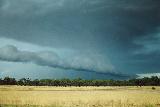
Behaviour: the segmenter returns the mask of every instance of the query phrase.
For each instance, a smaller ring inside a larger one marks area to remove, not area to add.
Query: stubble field
[[[156,89],[154,90],[150,87],[135,87],[137,86],[131,87],[48,87],[40,86],[42,87],[28,86],[0,86],[0,107],[41,107],[39,106],[48,107],[160,107],[160,87],[155,87]]]

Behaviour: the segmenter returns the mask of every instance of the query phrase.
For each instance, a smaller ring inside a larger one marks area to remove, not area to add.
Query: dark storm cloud
[[[114,74],[115,72],[113,70],[112,66],[106,65],[103,61],[102,63],[92,58],[92,59],[85,57],[87,58],[79,57],[75,57],[67,58],[70,60],[62,59],[55,53],[53,52],[34,52],[22,51],[18,50],[15,46],[9,45],[1,48],[0,49],[0,60],[4,61],[13,62],[31,62],[41,66],[47,66],[56,68],[60,68],[66,70],[71,70],[84,71],[104,73],[109,73]]]
[[[113,65],[117,71],[127,72],[133,74],[139,72],[146,72],[151,64],[157,70],[159,70],[158,63],[156,59],[159,55],[159,43],[160,39],[155,38],[159,31],[157,30],[160,26],[160,0],[13,0],[15,1],[7,0],[0,0],[0,37],[10,38],[15,39],[19,41],[29,42],[33,44],[37,44],[42,46],[46,46],[60,48],[68,48],[82,53],[86,53],[88,52],[93,53],[97,52],[104,56],[102,59],[110,58]],[[150,57],[154,56],[153,59]],[[146,40],[145,38],[149,38]]]
[[[160,7],[159,9],[160,1],[158,0],[145,0],[137,1],[139,0],[131,1],[124,0],[122,1],[126,3],[125,4],[124,8],[123,5],[118,8],[117,9],[115,13],[113,13],[116,18],[116,16],[118,17],[116,22],[117,26],[117,27],[112,28],[115,33],[113,32],[114,35],[118,38],[121,45],[122,49],[124,48],[124,50],[131,50],[131,51],[135,48],[142,48],[141,46],[133,43],[133,40],[137,39],[140,37],[144,36],[148,36],[148,34],[155,32],[160,23],[158,20],[160,19]]]
[[[159,6],[160,2],[159,0],[136,0],[132,1],[124,0],[119,1],[119,0],[114,1],[108,0],[100,0],[102,1],[94,0],[83,0],[79,1],[75,0],[52,0],[54,1],[46,0],[47,1],[41,0],[17,0],[13,1],[5,0],[1,0],[1,24],[4,28],[1,28],[1,35],[7,37],[25,41],[35,43],[42,45],[50,45],[54,42],[54,46],[62,46],[77,48],[84,48],[84,46],[88,48],[96,47],[98,51],[98,49],[102,48],[102,51],[105,47],[103,46],[114,44],[120,49],[131,51],[135,48],[142,48],[138,45],[131,42],[136,38],[138,38],[141,36],[146,36],[147,34],[155,31],[156,27],[158,27],[160,23],[158,20],[160,17],[160,10]],[[63,44],[59,41],[63,39]],[[84,45],[80,44],[84,40]],[[73,45],[69,42],[72,41]],[[103,41],[104,44],[100,43]]]
[[[132,52],[131,58],[132,60],[138,69],[139,68],[143,70],[140,72],[144,72],[143,68],[144,69],[145,67],[145,72],[159,72],[160,67],[159,69],[160,61],[159,63],[160,57],[160,33],[158,29],[157,32],[152,33],[149,35],[139,38],[139,39],[134,41],[135,44],[138,44],[143,46],[145,48],[137,49],[133,54]]]

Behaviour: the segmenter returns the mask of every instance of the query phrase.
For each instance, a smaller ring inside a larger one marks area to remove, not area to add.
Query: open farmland
[[[1,107],[24,106],[34,106],[65,107],[160,107],[160,87],[155,87],[156,89],[154,90],[150,87],[98,87],[50,87],[44,86],[46,87],[40,86],[42,87],[28,86],[0,86],[0,101]]]

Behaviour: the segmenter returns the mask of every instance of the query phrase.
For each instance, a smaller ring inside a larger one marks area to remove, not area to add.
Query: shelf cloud
[[[23,70],[21,64],[25,65],[30,64],[41,68],[42,73],[37,74],[43,77],[44,76],[43,71],[50,71],[45,73],[48,77],[52,76],[59,77],[67,77],[65,73],[66,72],[69,78],[78,76],[84,78],[108,79],[111,75],[107,76],[99,73],[109,73],[116,74],[115,72],[132,75],[150,73],[160,72],[160,24],[160,0],[88,0],[0,0],[0,48],[0,61],[6,65],[1,67],[0,71],[6,71],[5,68],[9,71],[8,63],[16,64],[15,71],[10,68],[10,70],[16,75],[23,76],[18,72]],[[26,75],[38,71],[31,66]],[[59,73],[60,76],[55,76],[52,72]],[[80,72],[82,71],[91,71],[89,72]],[[29,68],[24,66],[24,69]],[[13,45],[11,46],[4,46],[6,45]],[[57,70],[63,71],[61,73]],[[9,76],[9,73],[5,74]]]
[[[63,59],[58,55],[55,52],[47,51],[34,52],[24,51],[18,50],[15,46],[11,45],[7,45],[1,48],[0,49],[0,59],[1,61],[16,62],[21,62],[26,63],[30,62],[41,66],[45,66],[57,68],[69,70],[86,71],[92,72],[107,73],[114,73],[113,68],[114,67],[110,65],[112,64],[107,64],[103,62],[101,62],[97,60],[85,57],[73,57],[65,59]]]

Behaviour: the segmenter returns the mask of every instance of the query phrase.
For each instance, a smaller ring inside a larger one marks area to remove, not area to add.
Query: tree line
[[[77,87],[86,86],[160,86],[160,78],[156,76],[152,76],[151,78],[146,77],[139,79],[122,80],[85,80],[80,78],[74,79],[65,79],[67,78],[61,79],[38,79],[32,80],[28,78],[24,78],[17,80],[14,78],[8,77],[2,78],[4,79],[0,78],[0,85],[13,85],[30,86],[61,86],[65,87],[70,86],[79,86]]]

